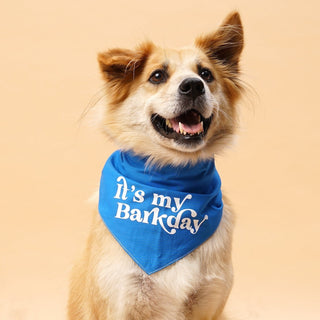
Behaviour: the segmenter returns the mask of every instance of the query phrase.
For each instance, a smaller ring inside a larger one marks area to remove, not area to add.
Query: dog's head
[[[152,160],[164,164],[168,163],[176,165],[183,163],[212,157],[230,142],[236,127],[236,103],[240,96],[242,89],[239,77],[239,60],[243,45],[243,31],[239,13],[231,13],[217,31],[196,39],[194,46],[180,49],[163,49],[150,42],[144,43],[134,50],[112,49],[98,55],[98,59],[106,86],[107,103],[104,115],[103,126],[105,132],[125,150],[132,150],[137,154],[148,157]]]

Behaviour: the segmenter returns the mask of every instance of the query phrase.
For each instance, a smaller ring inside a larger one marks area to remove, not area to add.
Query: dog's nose
[[[196,78],[186,78],[186,79],[182,81],[179,87],[179,92],[180,94],[194,99],[201,95],[205,93],[205,90],[203,82],[200,79]]]

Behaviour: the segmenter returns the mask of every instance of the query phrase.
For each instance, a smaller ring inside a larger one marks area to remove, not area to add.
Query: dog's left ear
[[[222,24],[216,32],[203,36],[198,37],[195,42],[196,46],[203,50],[210,59],[217,60],[228,67],[232,71],[237,73],[239,70],[239,63],[240,55],[242,51],[243,47],[243,29],[239,13],[237,12],[233,12],[228,15]]]

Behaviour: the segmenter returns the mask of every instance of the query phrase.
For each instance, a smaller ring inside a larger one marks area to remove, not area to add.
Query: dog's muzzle
[[[152,124],[155,130],[164,137],[186,145],[200,143],[207,133],[212,121],[213,115],[206,119],[202,114],[205,97],[205,89],[203,81],[197,78],[186,78],[181,83],[178,88],[180,112],[177,112],[177,116],[172,118],[167,118],[156,113],[152,114],[151,119]]]

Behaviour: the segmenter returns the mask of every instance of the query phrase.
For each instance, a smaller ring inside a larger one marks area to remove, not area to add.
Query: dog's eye
[[[149,81],[154,84],[158,84],[166,82],[167,79],[167,75],[165,71],[159,69],[154,71],[149,78]]]
[[[210,70],[206,68],[200,68],[199,70],[199,74],[203,80],[204,80],[208,83],[212,82],[214,79],[214,78]]]

